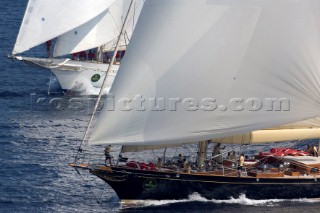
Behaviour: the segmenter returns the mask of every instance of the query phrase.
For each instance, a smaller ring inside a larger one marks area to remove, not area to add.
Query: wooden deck
[[[283,157],[283,159],[288,162],[290,162],[291,166],[293,172],[299,172],[302,174],[320,174],[320,157],[308,156],[287,156]],[[313,169],[316,168],[319,170],[316,172],[314,172]]]

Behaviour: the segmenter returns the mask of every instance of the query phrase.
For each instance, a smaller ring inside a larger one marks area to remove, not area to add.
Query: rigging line
[[[48,95],[50,95],[51,85],[52,80],[52,76],[53,72],[51,70],[50,75],[49,83],[48,90]]]
[[[181,146],[189,152],[188,154],[189,154],[190,157],[192,153],[194,153],[193,149],[188,146],[190,144],[187,145],[184,144]],[[191,153],[191,154],[190,153]]]
[[[136,155],[136,158],[140,160],[138,161],[142,161],[142,163],[145,159],[142,158],[138,155]]]
[[[294,143],[289,145],[288,147],[291,148],[295,146],[301,142],[302,142],[306,140],[311,140],[309,139],[304,139],[308,137],[307,136],[311,134],[310,132],[309,134],[305,135],[305,137],[298,140],[292,140],[295,141]],[[288,140],[287,142],[289,142]]]
[[[96,200],[99,205],[100,203],[100,202],[97,196],[92,190],[90,186],[87,182],[83,177],[78,169],[74,167],[74,168],[81,178],[85,184],[89,189],[90,193],[91,192],[93,196]]]
[[[128,19],[129,15],[130,14],[134,4],[135,0],[132,0],[129,8],[119,36],[118,37],[117,43],[109,66],[104,78],[103,83],[100,90],[95,106],[89,121],[82,141],[81,140],[80,146],[78,150],[77,154],[74,161],[75,162],[78,160],[79,156],[82,151],[82,144],[85,142],[94,117],[101,99],[103,92],[103,88],[104,88],[106,83],[107,77],[111,70],[117,54],[119,48],[121,37],[123,36]]]
[[[294,140],[296,141],[292,143],[294,144],[291,144],[287,147],[290,148],[297,146],[296,145],[305,140],[303,139],[299,139],[301,140]]]
[[[154,151],[153,149],[152,152],[153,154],[156,158],[157,160],[159,158],[155,152]]]
[[[100,197],[103,197],[104,194],[108,185],[106,182],[105,185],[101,194]]]
[[[129,43],[129,38],[127,33],[125,30],[124,35],[124,39],[126,48],[128,45],[126,40],[127,38]],[[113,14],[111,13],[109,12],[111,11],[107,12],[110,14],[112,18],[114,23],[115,24],[117,29],[119,29],[119,25],[118,27],[116,20],[115,22],[115,18]],[[125,23],[125,20],[124,21]]]
[[[173,156],[177,156],[176,155],[178,151],[178,146],[175,150],[175,152]]]
[[[306,140],[311,140],[309,139],[299,139],[301,140],[296,140],[298,141],[294,142],[294,144],[289,147],[293,147],[295,145],[300,143],[301,142],[305,141]]]
[[[21,64],[19,63],[17,63],[19,62],[14,59],[16,58],[10,57],[8,55],[9,60],[12,61],[16,66],[17,64],[16,68],[17,67],[21,70],[19,71],[25,72],[25,71]]]
[[[243,147],[242,151],[243,149],[242,153],[246,152],[249,146],[252,146],[250,145],[242,145],[242,149]],[[233,150],[234,151],[240,148],[235,148],[237,149]],[[239,152],[239,154],[240,154],[240,153]]]
[[[127,50],[128,46],[128,45],[130,41],[129,35],[128,34],[126,30],[124,36],[124,40],[126,48]]]

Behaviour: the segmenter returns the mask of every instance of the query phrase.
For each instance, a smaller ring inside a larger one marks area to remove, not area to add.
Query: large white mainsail
[[[15,46],[13,50],[13,54],[20,53],[29,50],[29,49],[65,33],[87,22],[100,14],[108,8],[116,0],[67,0],[69,1],[61,0],[29,0],[28,4]]]
[[[111,91],[115,96],[115,100],[107,101],[90,139],[91,144],[171,144],[225,137],[317,117],[320,110],[320,0],[201,0],[197,1],[183,0],[147,0],[144,6],[121,68]],[[157,109],[152,103],[156,97],[158,104],[164,100],[165,106]],[[280,107],[273,107],[274,99],[280,103]]]
[[[55,48],[53,53],[54,57],[64,55],[89,49],[104,45],[110,49],[114,49],[115,44],[119,35],[124,18],[128,10],[129,6],[131,0],[117,0],[106,10],[98,16],[77,28],[73,29],[70,31],[58,37]],[[132,23],[134,19],[134,15],[138,17],[141,11],[143,1],[139,1],[136,7],[135,13],[130,17],[131,21],[129,21],[130,25],[128,25],[126,32],[130,39],[134,26]],[[123,46],[129,42],[123,38],[120,45]]]

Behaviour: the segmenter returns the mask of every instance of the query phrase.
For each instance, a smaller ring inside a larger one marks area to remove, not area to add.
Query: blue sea
[[[303,199],[295,200],[250,200],[243,195],[238,198],[231,198],[227,200],[207,200],[195,194],[185,200],[147,201],[137,208],[126,208],[120,205],[118,197],[111,188],[102,181],[84,171],[81,178],[69,165],[73,161],[80,142],[83,136],[92,106],[86,105],[92,97],[85,97],[81,98],[84,107],[78,108],[70,107],[70,99],[75,97],[64,97],[57,83],[48,70],[30,66],[7,58],[6,56],[11,53],[23,16],[27,1],[2,0],[0,10],[0,163],[0,212],[168,212],[203,212],[207,213],[222,212],[320,212],[320,201]],[[103,162],[103,147],[86,147],[87,153],[93,162]],[[32,56],[45,56],[46,52],[45,47],[40,45],[26,54]],[[159,153],[143,154],[137,158],[147,161],[154,158]],[[249,151],[266,151],[271,147],[261,146]],[[190,146],[188,150],[195,151],[195,147]],[[49,83],[52,93],[48,95]],[[305,143],[298,146],[304,147]],[[171,154],[177,151],[171,150]]]

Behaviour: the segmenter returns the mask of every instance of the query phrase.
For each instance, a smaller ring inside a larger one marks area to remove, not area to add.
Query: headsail
[[[320,2],[316,0],[205,0],[194,1],[184,0],[164,0],[160,1],[146,0],[124,60],[111,90],[115,97],[115,101],[108,101],[97,123],[90,140],[93,144],[170,144],[213,139],[244,133],[317,117],[320,110]]]
[[[106,10],[98,16],[86,23],[60,36],[57,40],[54,52],[54,57],[68,54],[85,50],[97,47],[103,45],[107,46],[110,49],[114,49],[114,47],[121,29],[122,23],[123,25],[123,20],[128,10],[130,0],[117,0]],[[134,14],[138,17],[140,13],[143,1],[139,1],[139,8],[135,8],[137,12]],[[127,27],[127,33],[131,36],[134,26],[131,25]],[[123,38],[120,46],[127,44]],[[134,19],[132,15],[130,19]]]
[[[29,0],[29,1],[15,46],[13,50],[13,54],[20,53],[29,50],[29,49],[65,33],[87,22],[100,14],[108,8],[116,0],[67,0],[69,1],[61,0],[43,0],[39,1],[35,0]]]

